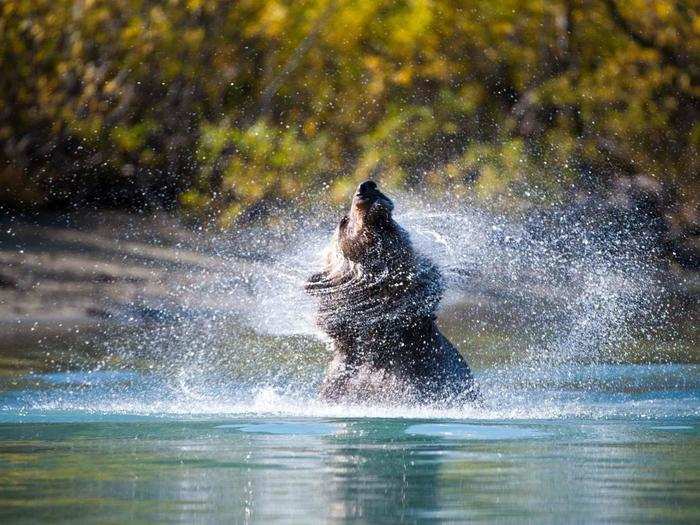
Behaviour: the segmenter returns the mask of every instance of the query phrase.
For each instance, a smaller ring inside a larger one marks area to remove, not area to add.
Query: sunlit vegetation
[[[354,0],[5,0],[0,7],[0,202],[13,207],[69,207],[90,204],[128,207],[165,206],[226,225],[259,217],[266,202],[284,203],[303,196],[342,200],[357,181],[372,176],[396,186],[425,186],[507,203],[568,198],[577,192],[606,191],[618,177],[642,173],[673,188],[682,208],[691,209],[698,192],[700,129],[700,21],[697,4],[684,0],[424,0],[402,1]]]

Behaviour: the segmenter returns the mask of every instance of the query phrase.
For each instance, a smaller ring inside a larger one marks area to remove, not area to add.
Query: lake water
[[[320,403],[301,381],[286,390],[275,385],[238,387],[209,373],[205,381],[196,370],[187,375],[191,382],[152,362],[118,366],[114,363],[66,371],[57,342],[52,345],[23,350],[32,370],[5,369],[0,389],[0,523],[64,522],[99,523],[235,523],[280,521],[291,523],[360,521],[371,523],[464,521],[533,522],[699,523],[700,519],[700,367],[692,364],[593,364],[547,367],[537,371],[517,365],[482,365],[476,374],[485,391],[486,406],[447,411],[417,407],[377,406],[336,406]],[[71,361],[82,354],[72,345]]]

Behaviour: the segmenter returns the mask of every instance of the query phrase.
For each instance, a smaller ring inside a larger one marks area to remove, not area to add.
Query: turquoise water
[[[700,377],[698,365],[671,365],[588,365],[572,370],[552,368],[523,384],[516,381],[522,369],[481,369],[477,374],[485,390],[486,406],[448,411],[414,407],[325,405],[309,394],[270,387],[237,390],[211,384],[185,390],[158,374],[113,370],[36,373],[5,380],[0,400],[0,523],[30,523],[38,521],[96,523],[235,523],[281,521],[288,523],[473,521],[587,523],[700,522]]]

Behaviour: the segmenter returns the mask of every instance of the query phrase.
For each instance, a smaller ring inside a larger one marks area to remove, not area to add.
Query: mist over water
[[[327,210],[299,217],[284,217],[276,226],[221,236],[209,245],[218,266],[201,272],[179,291],[179,309],[164,310],[165,321],[128,331],[100,342],[105,357],[91,369],[61,374],[35,375],[24,390],[17,390],[4,402],[3,417],[38,417],[46,411],[66,416],[89,413],[98,418],[152,416],[158,417],[260,415],[332,417],[387,417],[511,419],[538,419],[568,417],[697,417],[698,368],[693,365],[636,365],[629,362],[663,362],[663,345],[674,339],[668,322],[668,292],[658,277],[658,264],[641,234],[599,227],[600,220],[560,212],[509,218],[474,207],[421,201],[410,195],[391,195],[396,205],[395,219],[410,232],[415,246],[441,266],[448,285],[441,326],[470,362],[484,395],[485,405],[450,410],[411,406],[333,406],[317,399],[316,390],[329,357],[323,335],[313,326],[314,302],[302,289],[303,282],[321,263],[321,255],[341,215]],[[479,345],[497,328],[503,351],[497,356],[488,355],[491,347]]]

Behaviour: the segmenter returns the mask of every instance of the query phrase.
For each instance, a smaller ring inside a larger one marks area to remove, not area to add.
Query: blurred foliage
[[[645,174],[675,188],[681,201],[697,207],[700,133],[700,21],[697,3],[681,0],[336,0],[5,0],[0,6],[0,201],[14,206],[79,206],[87,202],[121,206],[175,206],[224,225],[257,217],[266,203],[306,195],[338,200],[346,197],[355,182],[371,176],[397,186],[421,185],[508,202],[558,198],[569,194],[609,188],[622,175]]]

